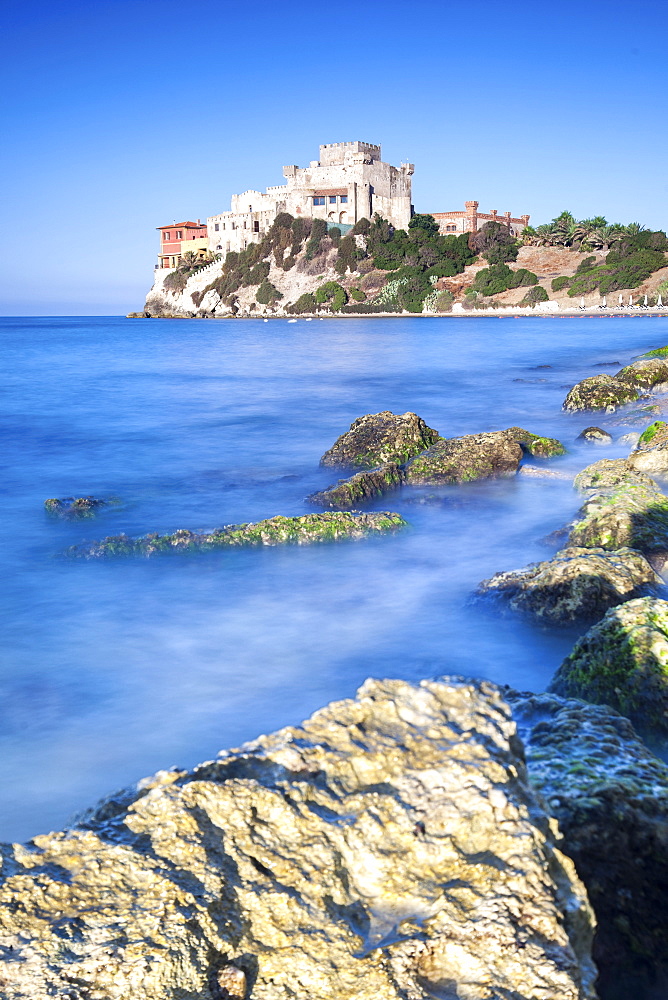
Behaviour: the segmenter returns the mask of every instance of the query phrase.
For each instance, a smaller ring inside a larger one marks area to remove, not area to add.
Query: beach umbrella
[[[580,308],[583,309],[585,308],[585,301],[584,297],[581,297],[581,299]]]
[[[662,308],[663,307],[662,296],[663,295],[659,294],[657,304],[659,308]]]
[[[603,308],[607,308],[607,297],[605,296],[604,295],[602,304]]]
[[[644,307],[647,308],[648,304],[648,297],[646,293],[644,296]]]
[[[630,308],[633,307],[633,299],[632,295],[629,295],[629,299],[628,304]]]
[[[622,307],[623,303],[623,296],[621,293],[619,296],[619,306]]]

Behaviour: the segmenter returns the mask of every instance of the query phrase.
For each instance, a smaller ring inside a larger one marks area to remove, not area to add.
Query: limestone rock
[[[606,431],[601,428],[595,426],[591,426],[584,429],[578,436],[577,440],[580,440],[597,445],[608,445],[612,444],[612,436]]]
[[[400,515],[389,512],[351,512],[311,514],[295,517],[276,516],[259,522],[229,526],[200,534],[182,528],[169,535],[150,534],[136,538],[123,535],[107,537],[101,540],[70,547],[65,554],[72,557],[89,559],[133,556],[150,557],[158,555],[189,554],[233,547],[271,546],[285,544],[311,544],[348,539],[360,539],[377,532],[392,532],[407,525]]]
[[[591,955],[592,913],[572,862],[554,847],[554,828],[529,786],[510,711],[493,684],[446,678],[414,686],[399,680],[366,682],[355,699],[329,705],[302,725],[264,737],[189,771],[163,772],[106,801],[68,831],[37,837],[26,846],[4,846],[0,882],[0,943],[7,958],[2,969],[3,1000],[25,1000],[53,996],[115,1000],[211,1000],[241,987],[240,970],[252,1000],[427,1000],[434,997],[467,1000],[594,1000]]]
[[[523,450],[534,457],[543,458],[560,456],[565,454],[566,450],[562,443],[556,439],[537,435],[522,428],[518,427],[512,427],[503,432],[523,446]]]
[[[340,509],[351,508],[361,501],[371,500],[399,487],[405,479],[405,475],[401,467],[395,463],[387,463],[374,469],[357,473],[348,479],[341,479],[333,486],[309,496],[309,501],[320,506]]]
[[[568,411],[591,410],[602,410],[608,412],[613,412],[620,406],[638,399],[640,395],[640,391],[632,385],[605,374],[601,374],[584,379],[578,383],[569,391],[562,407]]]
[[[668,551],[668,499],[655,482],[643,473],[638,471],[625,459],[602,460],[589,466],[576,476],[573,485],[589,495],[570,531],[569,544],[578,546],[599,547],[612,550],[622,547],[632,547],[648,555],[657,556],[659,566]]]
[[[632,431],[620,436],[617,442],[618,444],[623,445],[634,447],[637,443],[640,437],[640,432]]]
[[[423,419],[411,411],[397,416],[389,410],[374,414],[368,414],[358,418],[351,424],[350,429],[339,437],[334,444],[321,458],[320,464],[330,466],[350,466],[370,469],[385,463],[403,464],[439,439],[438,432],[427,426]]]
[[[634,468],[645,473],[661,473],[668,470],[668,424],[663,421],[655,421],[647,427],[639,437],[635,448],[629,456],[628,460],[630,465]]]
[[[104,505],[110,502],[89,495],[84,497],[50,498],[44,501],[45,511],[52,516],[63,519],[88,519],[94,517]]]
[[[438,440],[435,444],[411,460],[406,467],[407,483],[433,485],[444,483],[464,482],[500,475],[516,473],[523,455],[522,447],[505,432],[499,431]]]
[[[653,359],[641,359],[621,369],[614,377],[618,380],[640,389],[648,389],[653,388],[658,391],[664,388],[668,389],[668,363],[665,359],[655,358]]]
[[[560,698],[552,694],[528,695],[505,692],[524,745],[531,784],[543,794],[559,824],[565,852],[572,858],[589,894],[598,922],[592,951],[599,970],[598,986],[602,997],[644,996],[649,986],[665,992],[651,992],[654,997],[668,994],[668,768],[645,747],[628,720],[608,708]]]
[[[600,617],[608,608],[660,586],[662,581],[641,553],[625,548],[612,552],[602,549],[571,547],[558,552],[551,559],[516,570],[498,573],[478,586],[477,594],[507,598],[513,610],[530,614],[539,620],[556,624]]]
[[[645,596],[613,608],[577,642],[572,651],[558,668],[549,690],[566,697],[578,697],[597,704],[609,705],[628,717],[641,729],[668,732],[668,601]]]

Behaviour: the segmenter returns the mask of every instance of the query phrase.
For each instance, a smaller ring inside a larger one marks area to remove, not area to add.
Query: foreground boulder
[[[620,406],[638,399],[640,395],[640,390],[627,382],[618,380],[614,377],[604,374],[587,378],[576,384],[568,393],[563,404],[563,408],[568,411],[593,410],[602,410],[608,412],[613,412]]]
[[[320,464],[330,466],[348,466],[370,469],[386,463],[403,464],[439,439],[438,432],[427,426],[424,420],[412,411],[397,416],[389,410],[376,414],[368,414],[358,418],[351,424],[350,429],[339,437],[334,444],[321,458]]]
[[[551,823],[527,783],[521,749],[509,709],[493,684],[445,678],[442,682],[367,681],[355,699],[332,704],[298,727],[289,727],[189,771],[163,772],[104,802],[76,826],[64,832],[37,837],[26,847],[5,845],[0,880],[0,942],[9,958],[1,972],[6,1000],[52,996],[180,1000],[250,997],[259,1000],[421,1000],[451,998],[482,1000],[594,1000],[594,969],[590,959],[591,911],[572,862],[555,847]]]
[[[668,388],[668,363],[665,359],[655,358],[653,359],[641,359],[623,368],[614,376],[616,380],[624,382],[629,385],[641,389],[654,389],[658,391]]]
[[[578,436],[577,440],[581,440],[595,445],[604,446],[612,444],[612,436],[606,431],[596,426],[589,426],[582,431]]]
[[[523,455],[522,446],[505,431],[498,431],[439,440],[429,448],[411,460],[406,467],[406,479],[408,483],[419,485],[433,485],[458,482],[465,482],[500,475],[516,474]]]
[[[566,450],[562,443],[556,439],[537,435],[522,428],[518,427],[512,427],[507,429],[504,433],[523,446],[523,450],[533,457],[544,458],[560,456],[566,454]]]
[[[572,651],[557,670],[549,689],[558,695],[581,698],[594,703],[609,705],[629,718],[642,730],[668,733],[668,601],[645,596],[612,609],[577,642]]]
[[[599,548],[569,547],[558,552],[550,560],[529,565],[522,569],[499,573],[479,585],[477,594],[506,598],[512,610],[529,614],[539,620],[556,624],[564,624],[583,619],[599,618],[607,609],[662,585],[662,581],[641,553],[625,548],[612,552]]]
[[[592,951],[599,970],[598,989],[603,1000],[619,1000],[646,995],[647,988],[653,988],[652,996],[668,996],[668,768],[643,745],[628,720],[606,707],[560,698],[550,694],[528,695],[505,692],[524,745],[530,781],[544,796],[563,836],[563,849],[572,858],[589,894],[598,922]]]
[[[372,500],[400,486],[405,481],[405,474],[400,466],[395,463],[387,463],[372,470],[360,472],[349,478],[340,480],[337,484],[319,492],[313,494],[308,497],[309,501],[320,506],[342,509],[351,508],[363,501]]]
[[[635,447],[628,458],[628,462],[634,469],[646,473],[662,473],[668,471],[668,424],[663,421],[655,421],[647,427],[639,437]]]
[[[65,553],[69,556],[88,559],[134,556],[148,557],[170,554],[185,554],[210,551],[231,547],[271,546],[289,544],[303,545],[349,539],[359,539],[378,532],[392,532],[407,525],[400,515],[389,512],[342,512],[304,515],[300,517],[288,517],[278,516],[258,522],[230,526],[199,534],[183,529],[168,535],[149,534],[135,539],[126,535],[112,536],[100,540],[70,547]]]
[[[631,547],[651,556],[653,564],[660,570],[668,552],[668,498],[654,481],[643,473],[638,471],[626,459],[610,460],[604,459],[589,466],[576,476],[574,486],[589,496],[580,510],[578,520],[572,525],[568,541],[571,546],[600,547],[612,550],[622,547]]]

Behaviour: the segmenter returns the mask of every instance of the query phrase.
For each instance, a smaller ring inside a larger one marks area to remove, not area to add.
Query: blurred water
[[[578,319],[404,318],[299,322],[70,319],[0,320],[6,375],[0,406],[3,433],[1,503],[4,654],[0,672],[0,839],[23,839],[59,826],[98,797],[159,768],[196,763],[258,734],[301,719],[331,699],[348,697],[367,675],[416,679],[446,673],[473,674],[534,691],[544,689],[578,632],[538,628],[466,602],[471,590],[484,577],[550,555],[544,536],[570,519],[580,503],[568,482],[520,477],[439,489],[405,490],[374,506],[401,512],[413,525],[403,535],[324,547],[228,552],[199,558],[110,563],[66,562],[56,557],[67,545],[113,533],[212,528],[228,523],[309,512],[306,495],[335,481],[336,473],[318,468],[319,457],[354,418],[366,412],[414,410],[445,436],[517,425],[562,439],[571,451],[552,466],[574,472],[596,458],[624,455],[629,448],[596,449],[573,441],[589,420],[560,411],[567,386],[668,340],[668,321],[651,317]],[[93,522],[57,522],[44,516],[44,498],[88,494],[120,498]],[[614,427],[615,416],[595,418],[617,437],[630,428]]]

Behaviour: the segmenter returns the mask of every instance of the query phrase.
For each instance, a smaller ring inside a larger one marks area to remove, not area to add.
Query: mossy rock
[[[135,556],[147,558],[163,554],[191,554],[233,547],[271,546],[288,544],[305,545],[349,539],[360,539],[379,532],[392,532],[407,525],[399,514],[387,512],[362,513],[358,512],[328,512],[294,517],[276,516],[259,522],[228,526],[209,533],[195,533],[184,528],[167,535],[149,534],[135,539],[126,535],[112,536],[98,541],[70,547],[65,553],[71,557],[90,559]]]
[[[628,461],[637,470],[647,473],[665,473],[668,469],[668,424],[663,421],[655,421],[642,432],[635,448],[629,456]]]
[[[524,747],[530,782],[545,798],[563,836],[562,849],[574,861],[596,915],[597,926],[592,953],[599,970],[598,988],[601,997],[649,996],[657,979],[668,971],[668,854],[665,835],[668,828],[668,767],[647,749],[627,719],[608,707],[548,694],[535,695],[505,692]]]
[[[649,359],[640,359],[623,368],[613,377],[617,380],[624,382],[631,386],[637,387],[641,389],[651,389],[668,383],[668,362],[659,358]]]
[[[499,431],[438,440],[435,444],[411,460],[406,467],[406,481],[415,485],[432,485],[467,482],[490,477],[517,473],[523,454],[522,446],[505,431]]]
[[[596,426],[589,426],[582,431],[578,436],[577,440],[579,440],[599,446],[606,446],[612,444],[612,437],[608,432],[601,428]]]
[[[589,547],[601,547],[609,550],[630,547],[647,554],[668,553],[668,498],[650,477],[637,470],[625,459],[600,461],[589,466],[575,477],[574,486],[589,495],[570,531],[568,544]]]
[[[63,519],[89,519],[95,517],[100,508],[113,501],[96,498],[91,496],[83,497],[51,498],[44,501],[45,511],[51,516]]]
[[[403,464],[439,439],[438,432],[427,426],[422,418],[410,411],[399,416],[387,410],[376,414],[367,414],[354,420],[348,431],[341,435],[321,459],[319,464],[327,466],[345,466],[369,469],[388,463]]]
[[[638,399],[640,395],[640,389],[635,386],[605,374],[601,374],[583,380],[575,385],[568,393],[563,405],[564,410],[570,411],[591,410],[600,410],[608,412],[613,412],[620,406]]]
[[[548,690],[565,697],[576,697],[598,704],[607,704],[627,717],[642,730],[668,733],[668,602],[651,596],[629,601],[611,610],[579,640],[557,671]]]
[[[540,436],[519,427],[511,427],[504,432],[520,444],[527,453],[533,457],[542,458],[548,458],[561,456],[566,454],[566,449],[561,442],[553,438]]]
[[[641,358],[668,358],[668,346],[664,346],[650,351],[645,353]]]
[[[348,509],[364,501],[372,500],[400,486],[405,481],[405,474],[400,466],[395,463],[387,463],[374,469],[360,472],[349,478],[341,480],[335,485],[309,496],[309,501],[320,506],[329,507],[337,509]]]
[[[593,620],[599,617],[609,608],[661,586],[662,581],[641,553],[625,547],[612,553],[601,548],[569,547],[558,552],[549,560],[529,565],[522,569],[499,573],[479,585],[477,595],[507,599],[512,610],[530,615],[539,621],[559,625],[581,620]]]

